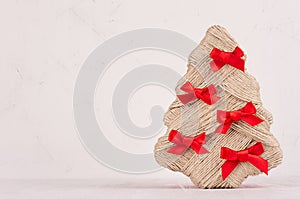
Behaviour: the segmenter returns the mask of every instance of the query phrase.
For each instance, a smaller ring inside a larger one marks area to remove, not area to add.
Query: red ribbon
[[[259,156],[260,155],[265,151],[261,142],[258,142],[253,146],[244,150],[239,151],[235,151],[230,149],[226,147],[222,147],[220,157],[227,160],[222,166],[222,176],[223,180],[227,178],[227,177],[235,168],[239,163],[240,162],[248,162],[263,172],[268,175],[268,164],[267,160],[264,159]]]
[[[232,123],[237,121],[241,120],[247,123],[252,126],[254,126],[264,121],[260,118],[254,115],[256,113],[256,109],[252,102],[248,102],[242,109],[234,111],[226,111],[218,110],[217,113],[217,120],[219,123],[223,123],[215,130],[215,134],[216,133],[226,134],[230,127],[231,127]]]
[[[192,84],[190,82],[186,82],[181,88],[181,90],[185,91],[187,93],[182,95],[177,95],[178,99],[184,104],[186,104],[197,99],[200,99],[206,103],[210,105],[211,105],[218,101],[220,97],[216,96],[217,91],[213,84],[208,86],[209,87],[201,88],[194,88]]]
[[[233,52],[228,52],[222,51],[217,48],[215,48],[211,51],[210,56],[213,60],[210,64],[211,67],[214,72],[218,71],[220,69],[226,64],[228,64],[240,70],[244,71],[244,66],[245,62],[241,57],[245,56],[244,55],[244,52],[238,47],[236,47]]]
[[[186,150],[189,148],[191,148],[198,154],[204,154],[208,152],[202,145],[203,144],[206,142],[206,137],[205,132],[202,133],[194,137],[190,137],[182,135],[179,131],[175,130],[172,130],[169,134],[168,140],[171,142],[175,144],[175,146],[171,147],[167,152],[174,154],[181,154]]]

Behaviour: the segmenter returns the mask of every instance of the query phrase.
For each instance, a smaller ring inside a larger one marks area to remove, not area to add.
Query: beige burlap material
[[[228,188],[237,187],[250,175],[259,175],[261,171],[248,162],[240,162],[225,180],[222,179],[222,174],[221,167],[226,160],[220,158],[220,153],[221,147],[227,147],[234,150],[242,150],[252,146],[258,142],[262,142],[264,147],[264,153],[260,156],[268,161],[268,166],[269,170],[280,164],[282,160],[282,152],[279,144],[275,137],[270,133],[270,125],[272,122],[272,116],[267,110],[263,108],[260,96],[258,82],[245,69],[245,72],[238,70],[232,66],[226,65],[217,72],[213,72],[210,67],[210,63],[212,60],[209,55],[213,48],[217,48],[221,50],[229,52],[233,51],[238,44],[236,42],[222,26],[212,26],[208,30],[204,38],[199,45],[192,52],[189,57],[187,73],[179,81],[176,88],[176,93],[180,94],[184,92],[179,88],[187,81],[191,82],[195,87],[202,88],[214,83],[218,91],[219,101],[212,105],[208,105],[200,100],[187,104],[183,104],[177,99],[172,103],[165,115],[164,121],[168,129],[165,135],[159,138],[155,146],[155,160],[162,166],[171,170],[181,172],[190,178],[195,185],[202,188]],[[216,111],[221,110],[232,111],[244,107],[246,103],[252,101],[257,110],[256,115],[265,121],[255,126],[252,126],[242,121],[233,123],[227,134],[218,134],[214,133],[215,129],[221,124],[216,121]],[[210,152],[205,154],[198,154],[190,148],[180,155],[173,154],[166,151],[175,145],[168,141],[169,132],[173,129],[177,130],[186,136],[195,136],[203,132],[207,132],[207,137],[206,144],[202,145]],[[247,61],[245,65],[247,68]]]

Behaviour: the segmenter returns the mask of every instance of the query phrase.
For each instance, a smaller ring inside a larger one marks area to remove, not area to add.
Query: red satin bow
[[[206,103],[210,105],[211,105],[218,101],[220,97],[216,96],[217,91],[213,84],[208,86],[209,87],[201,88],[194,88],[192,84],[190,82],[186,82],[180,89],[188,93],[181,95],[177,95],[177,96],[182,103],[185,104],[186,104],[197,99],[197,98],[200,99]]]
[[[264,121],[260,118],[254,115],[256,113],[256,109],[252,102],[248,102],[242,109],[234,111],[226,111],[218,110],[217,113],[217,120],[219,123],[223,123],[215,130],[215,134],[216,133],[226,134],[230,127],[231,127],[232,123],[237,121],[241,120],[247,123],[252,126],[254,126]]]
[[[203,144],[206,142],[206,137],[205,132],[202,133],[194,137],[190,137],[182,135],[179,131],[175,130],[172,130],[169,134],[168,140],[171,142],[175,144],[175,146],[171,147],[167,152],[174,154],[181,154],[186,150],[189,148],[191,148],[198,154],[204,154],[208,152],[202,145]]]
[[[263,172],[268,175],[268,162],[264,159],[259,156],[260,155],[265,151],[261,142],[258,142],[253,146],[247,149],[239,151],[235,151],[230,149],[226,147],[222,147],[220,157],[227,160],[222,166],[222,176],[223,180],[227,178],[227,177],[235,168],[239,163],[240,162],[248,162],[250,163]]]
[[[211,51],[210,56],[213,60],[210,64],[213,71],[215,72],[222,68],[225,64],[228,64],[240,70],[244,71],[244,66],[245,62],[241,57],[245,56],[244,55],[244,52],[238,47],[236,47],[233,52],[228,52],[222,51],[217,48],[215,48]]]

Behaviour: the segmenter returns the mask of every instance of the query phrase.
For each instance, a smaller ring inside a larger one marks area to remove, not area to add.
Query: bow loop
[[[218,98],[220,97],[216,96],[217,91],[213,84],[208,86],[209,87],[201,88],[194,88],[192,84],[190,82],[186,82],[181,88],[181,90],[185,91],[187,93],[182,95],[177,95],[178,99],[184,104],[186,104],[197,99],[200,99],[206,103],[210,105],[214,104],[215,103],[220,99]]]
[[[221,150],[220,157],[223,159],[231,160],[235,160],[237,159],[237,155],[236,151],[233,150],[226,147],[222,147]]]
[[[233,122],[236,122],[241,120],[247,123],[252,126],[258,125],[260,123],[264,121],[260,118],[254,115],[256,113],[256,109],[252,102],[248,102],[243,108],[238,110],[232,111],[226,111],[218,110],[217,113],[217,121],[222,124],[215,130],[215,134],[216,133],[226,134]]]
[[[202,145],[203,143],[204,145],[206,141],[206,137],[205,132],[202,133],[194,137],[185,136],[180,133],[180,132],[176,130],[172,130],[169,134],[168,140],[176,145],[172,147],[167,151],[170,153],[176,154],[180,154],[185,153],[183,152],[189,148],[191,148],[198,154],[204,154],[208,152]]]
[[[252,102],[248,102],[241,110],[243,113],[250,114],[255,114],[256,113],[256,109]]]
[[[244,52],[237,46],[234,50],[233,53],[235,56],[242,57],[244,56]]]
[[[252,154],[257,155],[261,155],[264,151],[264,150],[263,146],[261,142],[259,142],[257,143],[248,149],[249,153]]]
[[[194,92],[194,88],[192,84],[190,82],[186,82],[183,86],[182,84],[181,90],[186,91],[184,92],[190,93]]]
[[[215,48],[211,51],[210,56],[213,60],[210,64],[213,71],[215,72],[222,68],[224,65],[228,64],[240,70],[244,71],[244,69],[245,61],[241,58],[244,56],[244,52],[238,47],[236,47],[233,52],[229,52],[221,51],[220,49],[216,48]]]
[[[182,143],[182,138],[183,138],[179,133],[178,131],[174,130],[172,130],[169,134],[168,140],[171,142],[176,143],[174,144],[178,144]]]

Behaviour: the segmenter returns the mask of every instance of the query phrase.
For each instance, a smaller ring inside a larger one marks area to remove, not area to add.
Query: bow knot
[[[238,47],[236,47],[233,52],[229,52],[221,51],[220,49],[216,48],[215,48],[211,51],[210,56],[213,60],[210,64],[213,71],[215,72],[222,68],[225,64],[228,64],[242,71],[244,71],[244,69],[245,61],[241,58],[244,56],[244,52]]]
[[[170,153],[177,154],[181,154],[189,148],[191,148],[198,154],[204,154],[208,152],[208,151],[201,145],[206,143],[206,137],[205,132],[202,133],[194,137],[185,136],[180,133],[180,132],[176,130],[172,130],[169,134],[168,140],[176,145],[172,147],[167,151]]]
[[[256,113],[256,109],[252,102],[248,102],[242,109],[233,111],[226,111],[218,110],[217,113],[217,121],[222,124],[215,130],[215,134],[216,133],[226,134],[233,122],[236,122],[241,120],[247,123],[252,126],[258,125],[260,123],[264,121],[260,118],[254,115]]]
[[[204,88],[194,88],[194,90],[195,96],[199,99],[200,99],[206,94],[208,89]]]
[[[248,161],[248,150],[241,150],[243,151],[238,151],[237,154],[237,160],[240,162],[244,162]]]
[[[233,111],[229,113],[229,119],[230,117],[233,121],[237,121],[241,120],[242,115],[243,113],[239,110],[235,111]]]
[[[197,99],[201,99],[203,101],[207,104],[211,105],[218,101],[220,97],[216,96],[217,91],[213,84],[208,86],[209,87],[201,88],[194,88],[192,84],[190,82],[186,82],[180,89],[186,92],[186,94],[181,95],[177,95],[178,99],[184,104],[186,104]]]
[[[251,147],[244,150],[239,151],[235,151],[226,147],[222,147],[220,156],[221,158],[226,160],[226,161],[222,166],[222,176],[223,180],[227,178],[227,177],[236,167],[239,163],[240,162],[248,162],[263,172],[268,175],[268,164],[267,160],[264,159],[259,156],[265,151],[261,142],[259,142],[257,143]]]

